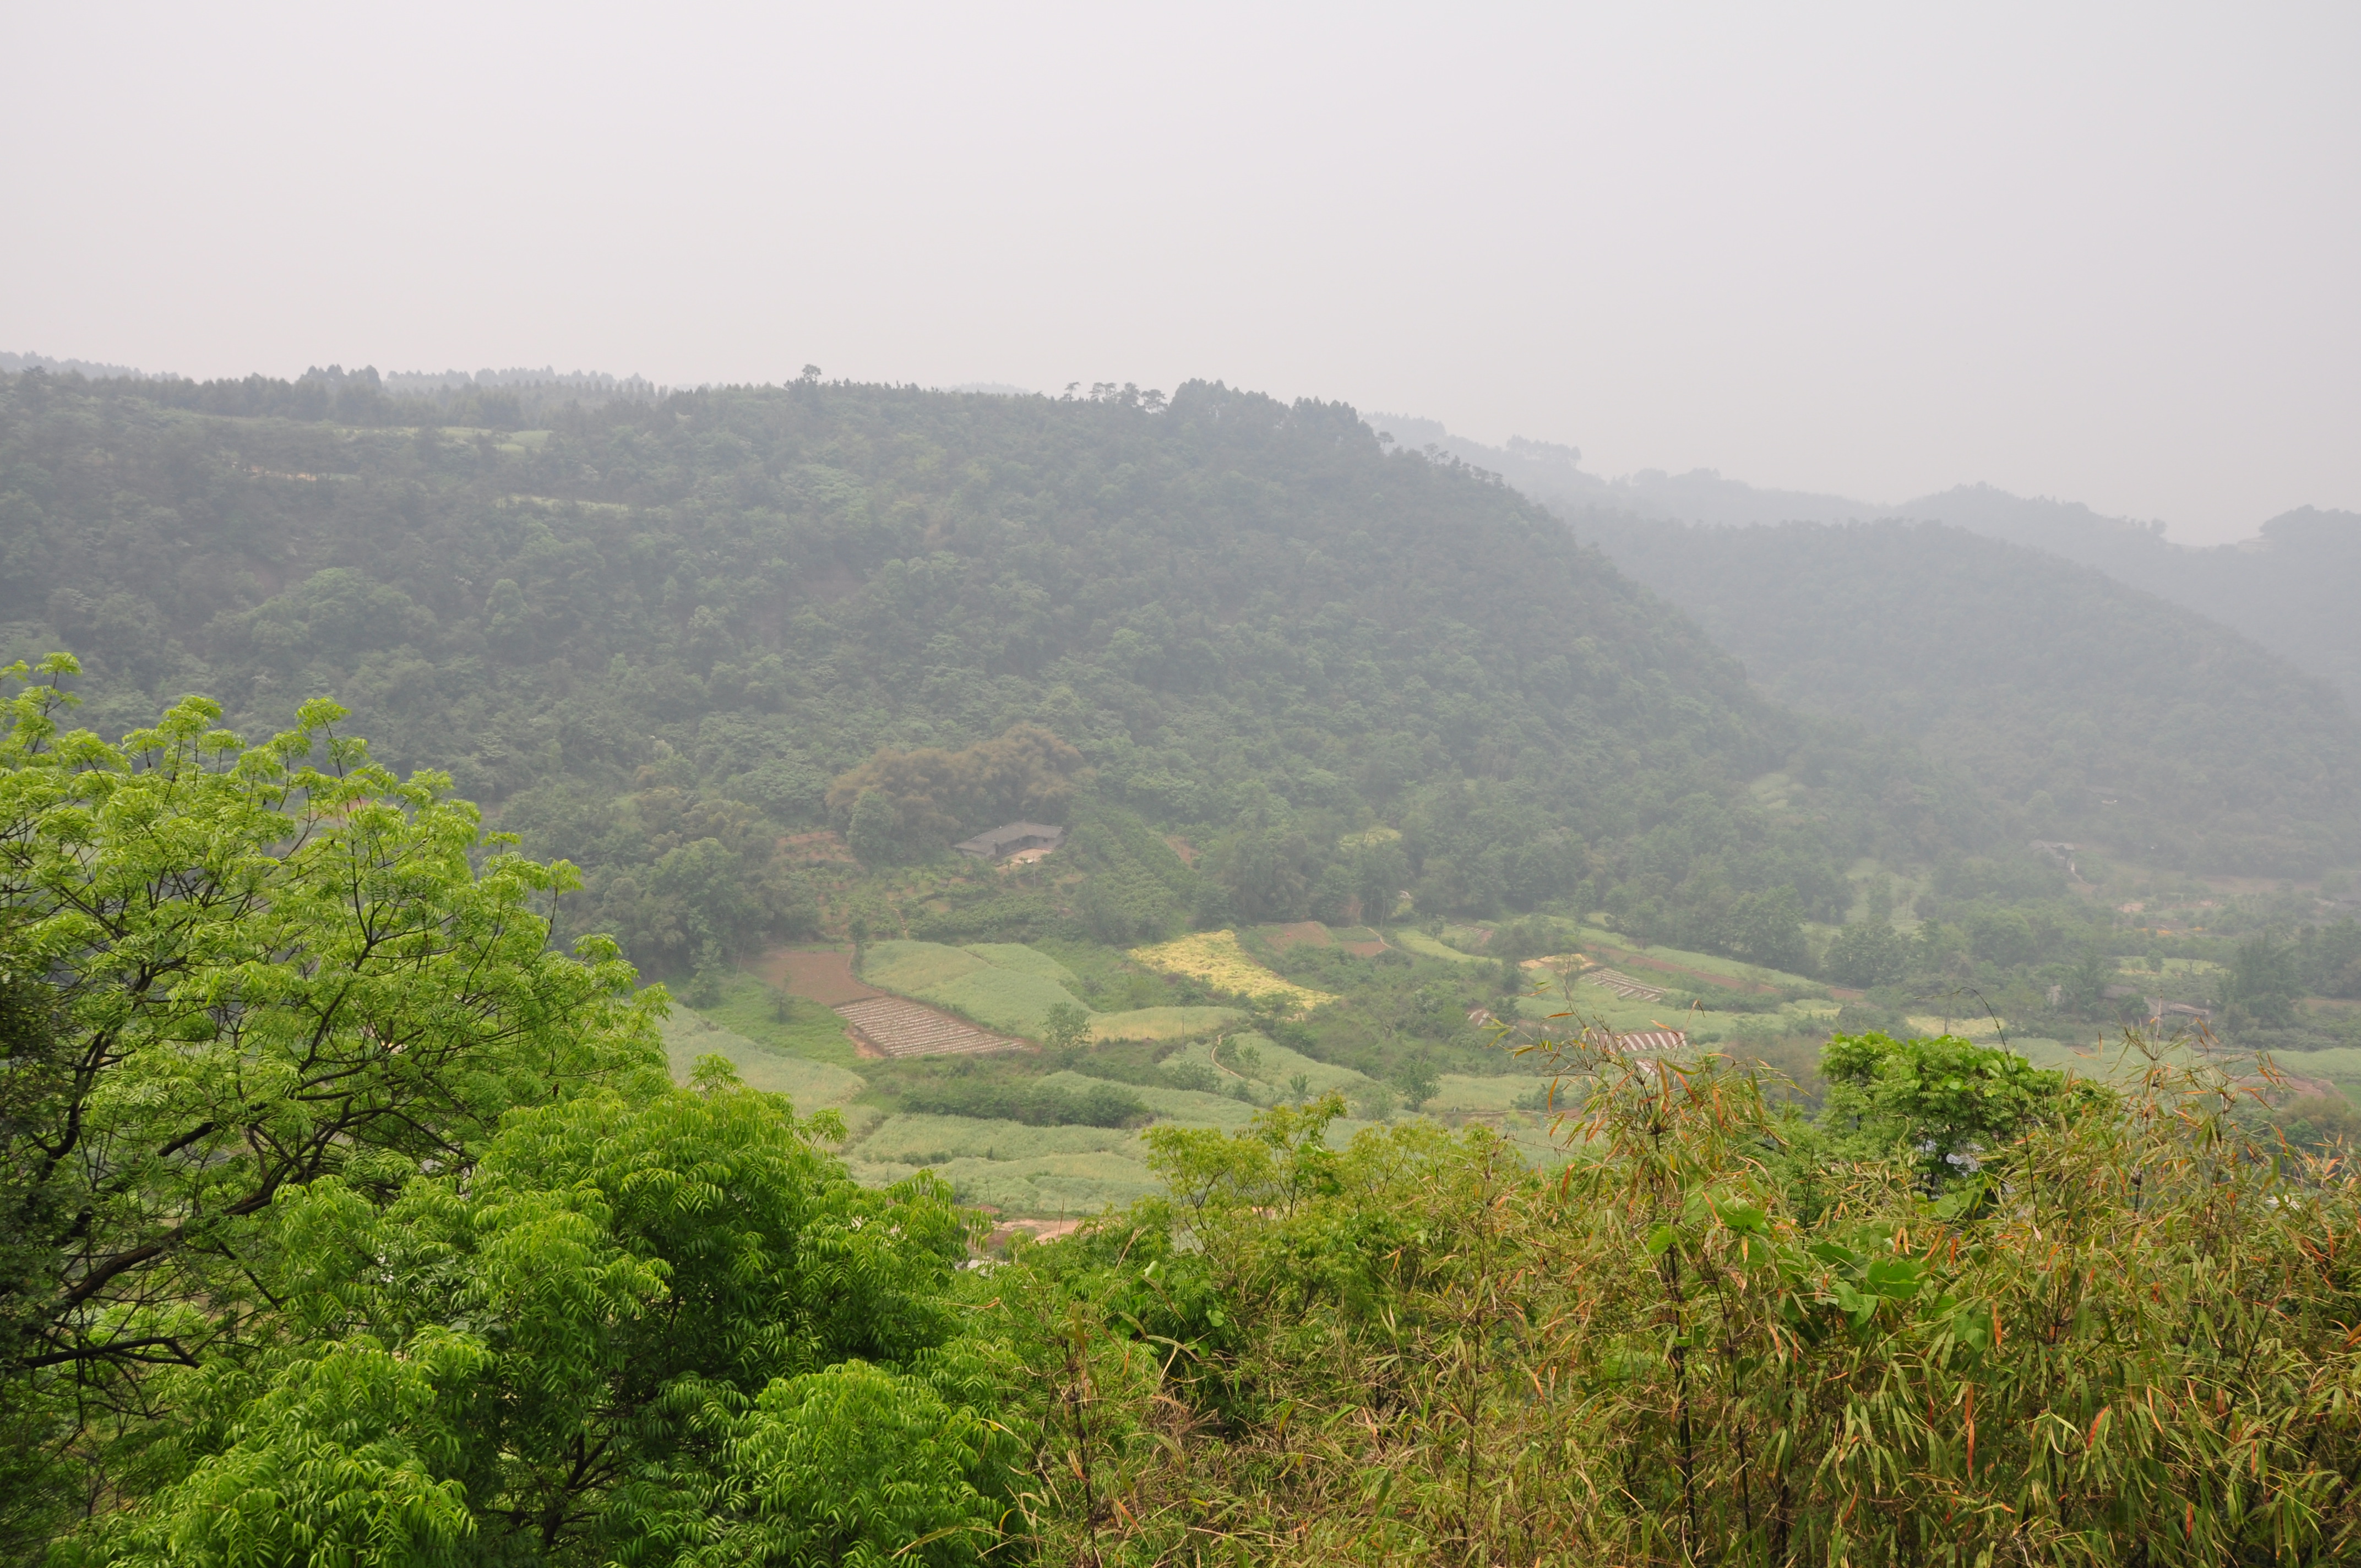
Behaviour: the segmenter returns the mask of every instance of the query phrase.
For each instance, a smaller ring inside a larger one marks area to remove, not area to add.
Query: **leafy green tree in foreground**
[[[841,1128],[798,1122],[781,1099],[737,1086],[720,1059],[707,1058],[695,1087],[635,1097],[607,1091],[514,1113],[467,1176],[420,1177],[384,1210],[333,1178],[278,1204],[286,1332],[264,1351],[188,1379],[184,1472],[102,1537],[119,1562],[236,1563],[300,1560],[330,1548],[354,1561],[771,1563],[876,1562],[923,1541],[903,1562],[967,1563],[997,1534],[1011,1446],[967,1405],[985,1368],[949,1345],[959,1325],[944,1293],[966,1239],[946,1189],[926,1177],[881,1192],[859,1188],[813,1141]]]
[[[301,728],[255,750],[212,728],[216,709],[193,697],[116,746],[57,724],[74,662],[60,654],[16,676],[0,772],[0,1029],[6,1038],[0,1222],[0,1521],[9,1559],[164,1563],[967,1562],[1002,1534],[1010,1437],[975,1410],[995,1387],[950,1301],[965,1223],[931,1179],[866,1191],[818,1144],[842,1130],[739,1085],[717,1058],[685,1090],[670,1083],[651,1025],[660,1005],[602,938],[559,955],[533,903],[570,885],[570,869],[521,861],[430,775],[399,781],[335,732],[333,705],[307,707]]]
[[[434,774],[399,781],[333,729],[341,711],[324,701],[306,706],[300,727],[252,750],[214,727],[217,707],[192,697],[117,745],[58,725],[72,660],[55,654],[36,673],[17,664],[0,753],[0,968],[7,971],[13,1027],[45,1042],[10,1080],[11,1113],[4,1127],[11,1269],[0,1354],[11,1452],[58,1460],[138,1423],[156,1367],[197,1367],[269,1311],[270,1210],[281,1195],[331,1176],[381,1200],[423,1171],[466,1166],[509,1107],[551,1101],[614,1072],[659,1061],[629,967],[598,940],[573,959],[549,951],[532,902],[567,886],[567,872],[502,853],[471,806],[445,798]]]

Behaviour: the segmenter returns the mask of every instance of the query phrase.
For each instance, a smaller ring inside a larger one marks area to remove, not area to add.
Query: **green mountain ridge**
[[[1941,524],[1903,522],[1705,527],[1591,511],[1574,524],[1625,568],[1689,612],[1778,700],[1908,735],[2024,806],[2029,826],[2047,839],[2095,842],[2141,862],[2201,872],[2307,877],[2361,859],[2361,730],[2334,690],[2234,631],[2081,565]]]
[[[588,867],[593,925],[622,931],[635,959],[659,970],[815,921],[809,892],[773,847],[779,829],[833,825],[826,785],[881,748],[969,745],[1032,721],[1081,749],[1099,803],[1228,840],[1242,918],[1301,917],[1346,834],[1380,821],[1402,828],[1406,869],[1430,906],[1474,913],[1587,895],[1603,906],[1645,909],[1692,945],[1745,945],[1740,926],[1841,913],[1850,858],[1988,851],[2009,838],[1964,779],[1767,705],[1702,634],[1522,497],[1466,466],[1385,447],[1351,409],[1190,383],[1170,399],[1046,400],[810,382],[564,409],[543,433],[437,425],[454,408],[386,397],[375,383],[97,383],[31,373],[0,381],[0,631],[13,654],[71,645],[91,661],[95,729],[128,729],[160,692],[213,691],[247,732],[271,729],[302,696],[333,692],[390,763],[442,768],[542,852]],[[1743,783],[1776,768],[1796,782],[1782,811],[1758,809]],[[1756,917],[1784,887],[1793,912]]]

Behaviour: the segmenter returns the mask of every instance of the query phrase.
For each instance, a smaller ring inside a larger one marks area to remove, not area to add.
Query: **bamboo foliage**
[[[1743,1072],[1626,1059],[1577,1039],[1561,1047],[1578,1092],[1562,1128],[1575,1159],[1554,1179],[1532,1176],[1487,1135],[1381,1130],[1333,1152],[1299,1124],[1172,1143],[1167,1170],[1186,1201],[1073,1243],[1079,1257],[1121,1231],[1124,1260],[1096,1266],[1102,1291],[1176,1235],[1159,1268],[1197,1275],[1234,1320],[1211,1339],[1173,1332],[1137,1409],[1166,1433],[1099,1477],[1110,1527],[1093,1546],[1104,1561],[1431,1561],[1629,1563],[2193,1564],[2350,1562],[2357,1548],[2356,1191],[2343,1169],[2245,1142],[2231,1117],[2240,1092],[2220,1076],[2150,1059],[2121,1096],[2082,1091],[1933,1193],[1910,1157],[1797,1167],[1808,1146]]]

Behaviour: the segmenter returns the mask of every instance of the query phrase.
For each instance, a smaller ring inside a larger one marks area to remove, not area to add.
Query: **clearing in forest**
[[[1226,929],[1195,934],[1167,942],[1131,950],[1126,956],[1148,968],[1196,979],[1223,991],[1251,997],[1279,996],[1296,1005],[1312,1008],[1337,1000],[1333,995],[1287,981],[1251,959],[1240,946],[1235,930]]]
[[[772,951],[752,966],[752,971],[767,984],[790,994],[830,1007],[882,994],[879,991],[853,976],[850,954],[838,950],[807,950],[782,948]]]
[[[875,943],[868,948],[862,977],[882,990],[953,1009],[993,1029],[1038,1038],[1052,1008],[1060,1006],[1089,1013],[1068,985],[1080,983],[1066,967],[1031,948],[1013,944],[978,944],[969,949],[920,941],[896,939]]]

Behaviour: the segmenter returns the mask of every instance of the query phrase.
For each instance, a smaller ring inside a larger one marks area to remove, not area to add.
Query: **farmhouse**
[[[1005,825],[955,844],[953,848],[960,853],[983,860],[997,860],[1011,854],[1036,849],[1054,849],[1062,841],[1063,828],[1027,822],[1017,822]]]

